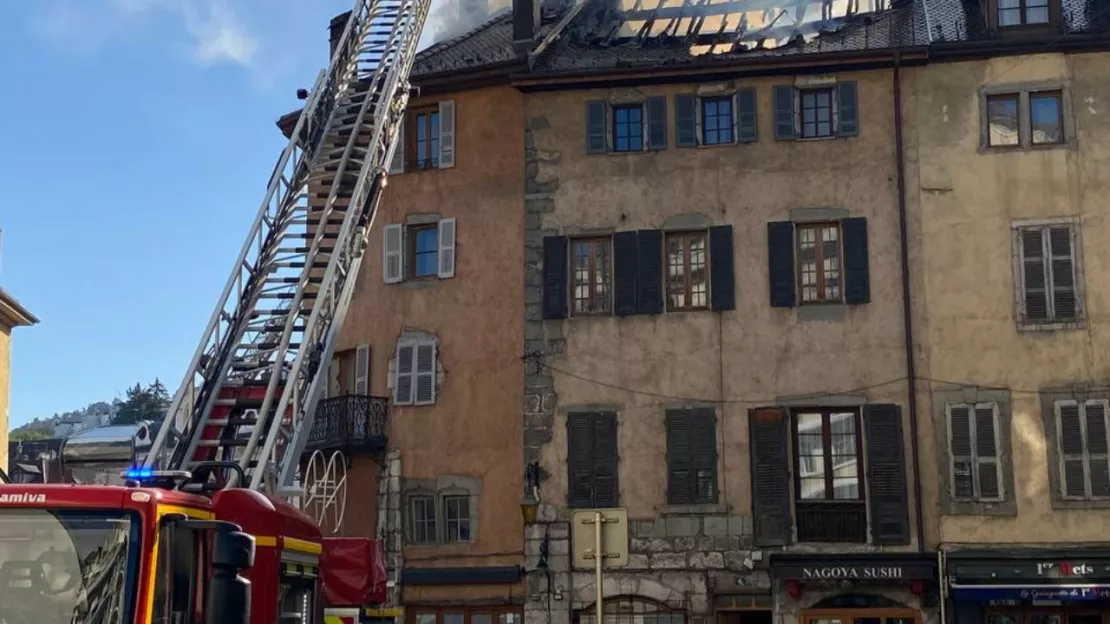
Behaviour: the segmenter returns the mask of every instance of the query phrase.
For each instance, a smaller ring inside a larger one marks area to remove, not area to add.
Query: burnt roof
[[[422,76],[481,69],[517,61],[524,62],[527,56],[517,52],[513,47],[512,14],[510,9],[504,9],[494,14],[483,24],[458,36],[437,43],[419,52],[414,61],[411,76],[415,78]],[[542,22],[539,37],[546,35],[554,25],[559,15],[556,11],[545,9],[542,16]]]

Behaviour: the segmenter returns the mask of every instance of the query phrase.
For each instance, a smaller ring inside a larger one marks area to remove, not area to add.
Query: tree
[[[126,397],[122,402],[112,424],[133,424],[148,420],[157,420],[163,418],[171,400],[164,386],[157,377],[153,382],[144,388],[138,383],[127,390]]]
[[[17,430],[12,431],[10,437],[10,441],[17,442],[40,440],[46,440],[53,437],[53,429],[48,430],[40,428],[22,428]]]

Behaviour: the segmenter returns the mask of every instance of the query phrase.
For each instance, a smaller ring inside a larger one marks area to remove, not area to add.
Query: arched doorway
[[[616,596],[604,600],[602,605],[604,616],[604,624],[686,624],[686,615],[684,611],[672,608],[664,604],[649,599],[633,596]],[[592,605],[575,612],[573,624],[596,624],[596,606]]]
[[[883,596],[870,594],[842,594],[824,599],[802,611],[800,624],[922,624],[920,611]]]

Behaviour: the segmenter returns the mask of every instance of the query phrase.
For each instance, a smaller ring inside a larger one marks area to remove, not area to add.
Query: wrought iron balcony
[[[359,395],[345,395],[320,400],[317,405],[312,429],[305,451],[309,453],[318,450],[343,450],[349,453],[362,451],[374,453],[384,451],[387,444],[387,422],[389,407],[389,402],[387,398]]]
[[[799,542],[844,542],[867,543],[867,511],[865,502],[816,502],[802,501],[795,504],[798,539]]]

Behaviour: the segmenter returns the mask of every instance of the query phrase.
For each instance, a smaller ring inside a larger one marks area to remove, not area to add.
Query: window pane
[[[429,153],[428,155],[431,166],[438,166],[439,148],[439,114],[436,112],[430,114],[430,120]]]
[[[1018,129],[1018,96],[998,96],[989,98],[987,102],[988,110],[988,118],[989,146],[1010,146],[1019,144]]]
[[[680,236],[672,236],[667,238],[667,273],[668,307],[672,309],[686,307],[685,277],[686,273],[685,256],[685,239]]]
[[[1061,103],[1059,94],[1049,93],[1051,94],[1031,94],[1030,99],[1030,112],[1032,132],[1032,140],[1034,144],[1050,144],[1062,142],[1063,134],[1061,126]]]
[[[464,614],[460,613],[444,613],[443,618],[443,624],[464,624]]]
[[[434,228],[422,228],[415,231],[414,240],[414,274],[418,277],[423,276],[436,275],[438,271],[438,230]]]
[[[492,624],[492,615],[489,613],[471,613],[471,624]]]
[[[821,500],[826,498],[825,460],[823,417],[821,413],[799,413],[797,417],[798,472],[800,479],[801,490],[799,494],[801,499]]]
[[[690,251],[690,261],[689,266],[691,290],[689,303],[693,307],[708,307],[708,276],[706,264],[706,237],[702,235],[691,235],[688,240]]]
[[[637,105],[633,106],[622,106],[614,108],[614,151],[638,151],[642,149],[642,106]]]
[[[731,98],[702,99],[702,110],[703,144],[710,145],[731,143],[733,139],[732,134],[732,102]]]

